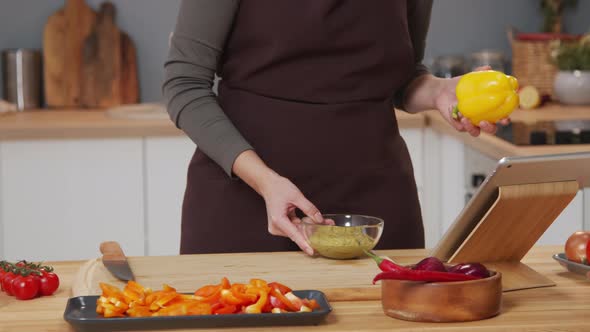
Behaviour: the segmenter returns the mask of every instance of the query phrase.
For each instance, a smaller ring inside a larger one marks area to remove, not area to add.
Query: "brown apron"
[[[384,232],[377,249],[420,248],[424,246],[423,226],[411,161],[404,141],[400,135],[392,107],[392,96],[412,76],[414,64],[413,50],[408,30],[406,1],[377,0],[368,2],[353,0],[242,0],[220,64],[219,102],[231,120],[268,166],[289,179],[324,213],[345,213],[377,216],[385,220]],[[299,250],[289,238],[273,236],[268,233],[266,209],[263,199],[243,181],[229,178],[218,165],[197,149],[189,166],[187,187],[183,204],[181,254],[201,253]]]

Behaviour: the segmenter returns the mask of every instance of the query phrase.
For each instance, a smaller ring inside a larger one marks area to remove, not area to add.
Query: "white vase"
[[[559,71],[556,76],[554,82],[554,92],[555,96],[560,102],[564,104],[585,105],[590,104],[590,71],[583,71],[576,70],[572,71]]]

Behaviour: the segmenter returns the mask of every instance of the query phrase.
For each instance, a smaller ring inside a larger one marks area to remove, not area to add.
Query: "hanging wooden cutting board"
[[[64,14],[77,11],[90,12],[87,16],[93,18],[85,23],[91,22],[89,26],[85,28],[85,32],[74,38],[62,32],[72,29],[64,29],[68,26],[74,26],[68,18],[61,20],[50,18],[46,30],[46,44],[54,50],[46,53],[46,62],[58,64],[46,70],[48,76],[54,78],[46,83],[47,98],[48,106],[53,107],[98,108],[112,107],[124,104],[136,104],[139,100],[139,91],[137,75],[136,54],[135,47],[130,37],[116,26],[115,19],[116,9],[110,2],[102,3],[98,13],[93,11],[81,0],[66,0]],[[77,64],[74,69],[67,65],[71,60],[66,62],[63,50],[59,51],[58,42],[69,45],[71,53],[76,56],[68,56]],[[61,31],[64,38],[50,38],[53,31]],[[61,17],[57,12],[57,18]]]
[[[85,40],[83,46],[83,72],[81,104],[85,107],[105,107],[122,104],[122,66],[121,33],[114,21],[115,13],[115,9],[113,5],[109,3],[103,3],[97,15],[96,22],[90,34]]]
[[[82,0],[66,0],[64,7],[51,16],[49,18],[44,29],[43,44],[45,98],[49,107],[80,107],[82,77],[82,46],[92,30],[96,19],[96,13]]]
[[[134,104],[139,102],[139,85],[136,58],[136,50],[133,42],[129,36],[125,32],[121,32],[122,69],[121,89],[122,93],[122,104]]]

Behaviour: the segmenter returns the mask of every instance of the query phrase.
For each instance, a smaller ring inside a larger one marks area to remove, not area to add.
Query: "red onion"
[[[462,264],[457,264],[449,268],[448,272],[459,273],[476,277],[485,278],[489,277],[490,273],[485,266],[479,263],[460,263]]]
[[[444,265],[438,258],[434,257],[427,257],[422,260],[413,267],[414,270],[423,270],[432,271],[447,272],[447,271]]]

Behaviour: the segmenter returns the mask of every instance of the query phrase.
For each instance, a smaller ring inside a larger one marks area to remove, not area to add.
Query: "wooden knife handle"
[[[102,242],[100,245],[100,250],[103,255],[103,260],[118,260],[125,261],[126,257],[118,242],[114,241],[108,241],[106,242]]]

